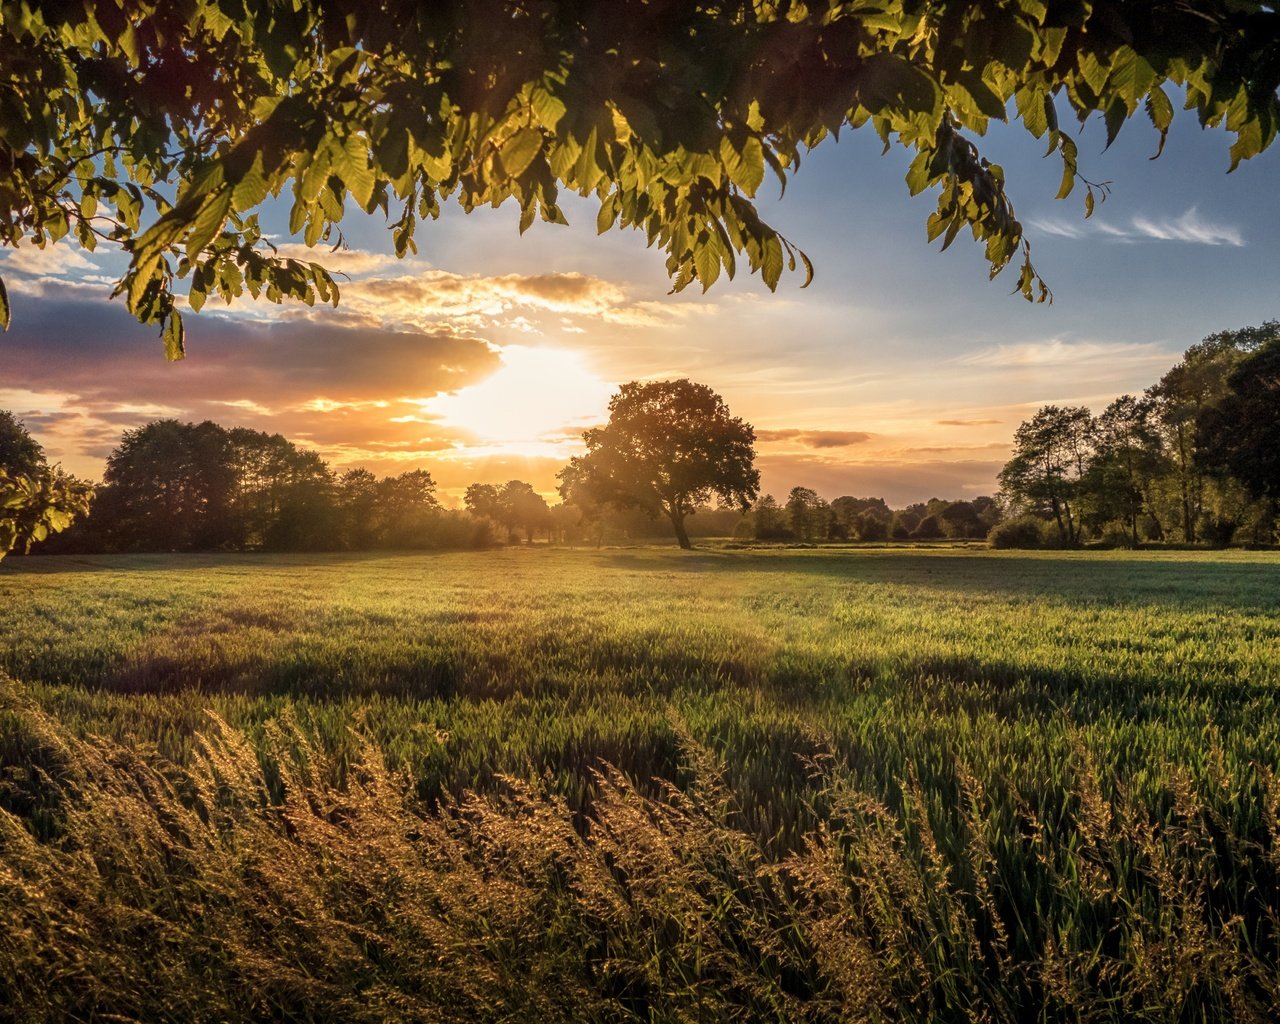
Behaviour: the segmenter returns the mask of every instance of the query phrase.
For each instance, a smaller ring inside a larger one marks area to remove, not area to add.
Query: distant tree
[[[1268,324],[1258,328],[1246,328],[1213,334],[1187,349],[1182,359],[1145,393],[1152,405],[1169,459],[1178,517],[1183,538],[1188,544],[1198,540],[1198,526],[1205,510],[1207,471],[1197,456],[1197,425],[1201,417],[1228,393],[1227,379],[1236,366],[1265,340]]]
[[[1254,498],[1274,503],[1280,500],[1280,323],[1272,321],[1264,325],[1271,337],[1238,363],[1227,378],[1227,394],[1203,410],[1197,422],[1197,457],[1209,471],[1234,476]]]
[[[210,421],[192,425],[167,418],[127,431],[106,461],[105,486],[93,513],[94,529],[106,545],[119,549],[173,551],[258,548],[281,550],[331,548],[340,545],[341,526],[333,492],[332,474],[317,453],[299,449],[284,437],[242,428],[226,429]]]
[[[1139,519],[1150,506],[1149,496],[1155,481],[1167,468],[1159,431],[1155,422],[1155,409],[1151,399],[1124,395],[1111,402],[1096,421],[1096,449],[1089,471],[1088,487],[1092,494],[1100,522],[1119,519],[1126,524],[1131,545],[1135,547],[1140,543]]]
[[[887,523],[892,519],[892,512],[882,498],[861,498],[844,495],[833,500],[830,504],[831,515],[839,533],[846,537],[858,537],[857,521],[864,512],[873,511]]]
[[[1001,521],[1003,513],[1000,503],[992,496],[982,495],[973,499],[972,504],[982,522],[986,532],[989,532],[991,528]]]
[[[377,485],[376,492],[375,520],[379,545],[395,548],[421,548],[429,545],[432,524],[441,507],[435,495],[436,485],[429,471],[418,469],[382,479]]]
[[[983,521],[973,503],[963,500],[948,504],[936,517],[945,536],[955,539],[975,539],[985,537],[989,528]]]
[[[0,469],[13,476],[21,475],[30,478],[38,476],[47,466],[45,454],[42,447],[27,430],[24,423],[9,411],[0,410]]]
[[[332,473],[316,453],[298,448],[284,436],[238,427],[227,431],[233,483],[228,503],[228,525],[233,544],[242,549],[269,546],[333,546],[334,541],[322,542],[314,531],[340,529],[335,519],[337,512],[332,506]],[[292,524],[286,532],[278,524],[286,512]],[[307,526],[307,516],[320,516],[325,522]],[[268,545],[268,534],[273,534],[273,540]]]
[[[807,542],[824,538],[826,534],[826,505],[812,488],[797,486],[791,490],[785,507],[792,534],[799,540]]]
[[[374,546],[377,540],[378,478],[366,468],[352,468],[342,473],[336,480],[334,496],[338,519],[338,546],[352,550],[364,550]]]
[[[939,515],[929,513],[922,518],[911,532],[911,538],[924,540],[941,538],[945,535]]]
[[[165,418],[125,432],[120,443],[108,457],[104,477],[110,491],[110,501],[102,504],[112,511],[113,520],[104,526],[116,545],[127,550],[180,551],[215,548],[232,544],[236,540],[228,510],[235,481],[227,431],[209,420],[198,425]]]
[[[490,484],[473,483],[467,487],[464,497],[464,504],[467,511],[478,518],[487,519],[495,522],[499,521],[500,509],[499,489],[494,485]]]
[[[340,545],[340,514],[335,502],[333,475],[317,452],[294,449],[288,459],[288,475],[286,485],[282,490],[274,518],[263,537],[263,547],[269,550],[309,551],[334,549]]]
[[[525,532],[527,542],[532,543],[535,530],[546,529],[550,522],[549,508],[544,498],[526,481],[512,480],[504,484],[498,493],[498,504],[500,512],[500,520],[511,530],[522,528]]]
[[[864,542],[877,542],[889,539],[890,519],[874,508],[867,508],[858,514],[854,526],[854,535],[857,540]]]
[[[1051,518],[1056,524],[1061,542],[1066,546],[1075,546],[1080,540],[1080,501],[1082,494],[1082,482],[1093,454],[1095,427],[1091,412],[1086,407],[1061,407],[1050,405],[1041,408],[1032,419],[1021,424],[1015,434],[1013,456],[1000,473],[1001,486],[1013,506]]]
[[[778,540],[791,536],[785,513],[772,494],[766,494],[756,499],[750,510],[753,537],[758,540]]]
[[[639,507],[651,517],[666,516],[682,549],[692,547],[683,521],[714,495],[746,511],[758,493],[759,474],[754,468],[754,432],[750,425],[730,414],[721,397],[705,385],[683,380],[625,384],[610,402],[610,422],[583,435],[588,453],[573,459],[560,475],[560,492],[565,499],[581,491],[592,500],[618,507]]]
[[[909,538],[923,516],[916,508],[909,507],[894,511],[890,522],[889,531],[891,539],[904,540]]]

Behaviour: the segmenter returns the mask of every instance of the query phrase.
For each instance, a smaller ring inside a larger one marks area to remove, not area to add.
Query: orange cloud
[[[787,441],[792,441],[804,447],[822,449],[846,447],[865,443],[873,438],[873,434],[863,431],[808,430],[790,428],[792,429],[755,430],[757,440],[766,444]]]

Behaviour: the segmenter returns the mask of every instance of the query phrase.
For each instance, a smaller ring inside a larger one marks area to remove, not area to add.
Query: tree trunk
[[[668,514],[680,547],[686,550],[692,550],[692,545],[684,526],[684,515],[679,513],[671,512]]]

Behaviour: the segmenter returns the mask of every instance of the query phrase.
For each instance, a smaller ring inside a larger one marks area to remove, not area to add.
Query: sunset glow
[[[482,445],[512,452],[527,451],[530,447],[545,448],[546,444],[571,440],[576,443],[582,428],[604,420],[613,386],[590,371],[577,353],[568,350],[510,345],[501,350],[502,367],[477,384],[421,402],[422,411],[447,427],[463,430]]]

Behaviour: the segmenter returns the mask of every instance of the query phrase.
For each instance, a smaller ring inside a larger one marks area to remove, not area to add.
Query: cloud
[[[951,362],[957,365],[990,368],[1025,368],[1075,366],[1087,363],[1119,364],[1148,363],[1155,365],[1168,362],[1172,355],[1158,345],[1150,343],[1100,342],[1091,341],[1071,342],[1055,338],[1044,341],[991,346],[954,358]]]
[[[58,277],[71,276],[70,271],[97,271],[101,269],[80,251],[69,245],[51,245],[41,249],[30,244],[18,248],[4,250],[0,260],[0,270],[5,274],[18,274],[34,277]]]
[[[1215,246],[1242,247],[1246,244],[1239,228],[1229,225],[1214,224],[1203,219],[1196,208],[1192,207],[1178,217],[1153,218],[1139,215],[1122,224],[1113,223],[1097,218],[1077,222],[1055,217],[1032,219],[1029,226],[1045,234],[1075,240],[1093,237],[1101,237],[1120,242],[1169,241]]]
[[[382,324],[392,323],[420,327],[446,320],[456,329],[476,330],[498,321],[527,333],[538,328],[527,319],[532,314],[603,317],[626,305],[625,293],[617,284],[580,273],[493,276],[459,275],[435,269],[419,273],[394,277],[371,277],[342,286],[342,313]]]
[[[975,426],[998,425],[1004,421],[997,419],[941,419],[935,421],[936,425],[964,427]]]
[[[761,429],[755,431],[757,440],[763,443],[774,443],[792,441],[801,446],[817,449],[825,449],[845,447],[861,444],[870,440],[875,435],[862,431],[809,430],[791,428],[773,430]]]
[[[423,399],[475,383],[499,367],[498,355],[484,340],[459,336],[442,327],[419,332],[288,320],[271,325],[208,314],[191,318],[187,328],[188,359],[168,364],[154,329],[138,325],[118,303],[50,298],[23,308],[3,343],[6,382],[16,407],[33,408],[37,415],[63,414],[39,440],[79,459],[71,468],[80,473],[96,473],[87,456],[101,457],[118,441],[121,431],[166,416],[270,430],[319,448],[326,457],[344,445],[359,447],[376,442],[424,452],[452,446],[457,434],[436,423],[393,423],[392,418],[417,411]]]
[[[298,243],[276,243],[276,254],[281,257],[320,264],[335,275],[342,274],[352,278],[397,268],[407,268],[422,267],[422,262],[411,259],[401,259],[392,254],[374,253],[356,249],[343,249],[331,250],[327,247],[311,247]]]

